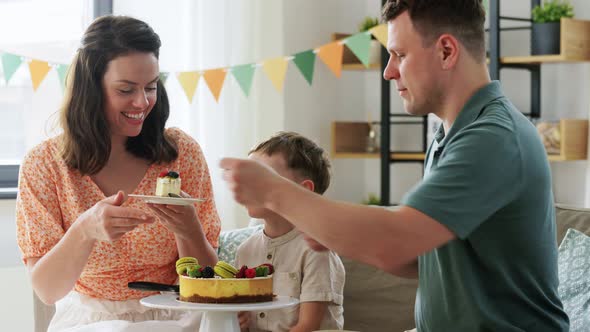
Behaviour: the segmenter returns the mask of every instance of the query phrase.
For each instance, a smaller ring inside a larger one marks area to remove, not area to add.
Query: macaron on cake
[[[244,266],[238,270],[230,264],[220,260],[214,267],[206,266],[200,266],[195,258],[189,257],[181,257],[176,264],[176,270],[179,275],[180,297],[180,301],[203,303],[247,303],[272,301],[273,297],[273,278],[270,272],[272,268],[266,265],[250,268]]]

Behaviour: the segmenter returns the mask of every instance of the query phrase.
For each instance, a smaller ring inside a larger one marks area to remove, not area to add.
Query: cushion
[[[263,229],[263,225],[258,225],[258,226],[242,228],[228,231],[222,231],[219,237],[218,259],[229,263],[235,266],[235,257],[238,247],[242,243],[253,234]]]
[[[567,230],[571,228],[575,229],[589,236],[590,236],[590,209],[572,207],[560,204],[556,204],[556,209],[557,235],[557,243],[561,243],[564,237]]]
[[[581,232],[573,229],[569,229],[566,234],[562,243],[559,248],[558,256],[559,278],[560,284],[558,290],[564,306],[565,311],[568,313],[570,320],[570,332],[583,331],[590,325],[590,238]]]
[[[344,326],[345,330],[364,331],[400,331],[409,330],[415,328],[414,313],[414,306],[418,280],[400,278],[377,269],[377,268],[342,257],[346,273],[344,289]]]

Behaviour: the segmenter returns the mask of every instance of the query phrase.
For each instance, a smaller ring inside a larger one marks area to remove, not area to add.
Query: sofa
[[[400,278],[385,273],[370,266],[343,258],[346,274],[344,293],[344,314],[346,330],[367,332],[376,331],[394,331],[399,332],[414,328],[413,309],[417,285],[417,281]],[[586,209],[557,205],[556,210],[557,234],[557,243],[561,243],[568,229],[572,228],[590,236],[590,209]],[[47,326],[53,313],[53,306],[44,305],[35,295],[34,305],[35,327],[36,332],[46,331]],[[230,248],[229,252],[235,249],[241,240],[229,239],[236,234],[240,234],[244,237],[248,232],[241,232],[231,231],[222,233],[220,240],[220,250]]]

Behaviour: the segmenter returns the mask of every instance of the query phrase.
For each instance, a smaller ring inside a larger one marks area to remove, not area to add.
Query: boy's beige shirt
[[[330,251],[318,252],[311,249],[304,240],[302,233],[295,229],[282,236],[272,239],[265,235],[262,230],[254,234],[238,247],[236,258],[236,264],[238,268],[244,265],[254,267],[264,263],[270,263],[274,265],[273,288],[274,294],[294,297],[299,299],[300,303],[316,301],[329,302],[327,310],[321,325],[321,329],[342,329],[344,321],[343,314],[343,292],[345,277],[344,267],[338,255]],[[299,315],[299,305],[290,308],[266,311],[256,311],[251,313],[250,331],[287,331],[297,323]]]

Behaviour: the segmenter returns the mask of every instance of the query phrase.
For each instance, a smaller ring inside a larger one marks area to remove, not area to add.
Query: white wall
[[[313,84],[311,88],[294,65],[290,65],[285,87],[285,129],[296,131],[313,139],[327,151],[331,151],[330,126],[333,121],[363,121],[380,119],[380,71],[342,71],[342,78],[336,78],[328,68],[317,57]],[[284,1],[284,37],[286,54],[294,54],[329,42],[333,32],[356,33],[358,23],[368,16],[379,16],[381,4],[379,0],[360,1],[350,0],[326,0],[322,1]],[[326,194],[328,197],[357,203],[367,198],[369,193],[380,194],[380,168],[379,160],[347,159],[332,159],[333,176],[330,188]],[[396,164],[392,166],[391,187],[391,201],[396,202],[421,176],[421,164]],[[397,127],[392,134],[392,144],[396,149],[420,150],[420,127]],[[403,112],[401,102],[392,89],[392,112]]]

